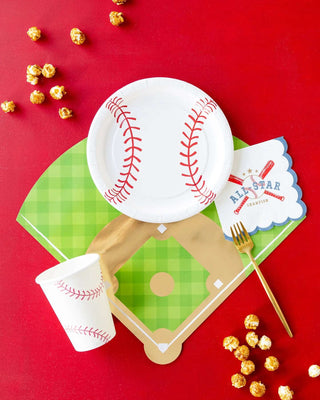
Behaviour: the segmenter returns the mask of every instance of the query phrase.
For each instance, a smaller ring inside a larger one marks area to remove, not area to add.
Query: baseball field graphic
[[[60,262],[88,252],[96,251],[101,255],[103,279],[111,283],[107,290],[112,312],[143,344],[146,355],[154,362],[164,364],[171,362],[179,356],[183,343],[197,328],[238,286],[252,272],[252,267],[246,258],[238,254],[231,242],[225,240],[215,203],[211,204],[199,214],[176,223],[150,223],[138,221],[123,215],[103,198],[92,181],[86,160],[86,138],[59,157],[42,175],[28,194],[17,216],[17,221],[48,251]],[[255,244],[254,255],[259,264],[303,221],[303,216],[296,220],[290,220],[280,226],[274,226],[266,231],[257,231],[253,237]],[[61,284],[61,291],[65,287],[71,296],[70,301],[91,304],[90,297],[100,292],[97,286],[81,300],[81,289],[68,287]],[[71,325],[70,329],[74,335],[104,335],[97,327]],[[171,293],[159,296],[165,292],[160,290],[165,281],[157,280],[160,272],[174,283]],[[235,149],[246,148],[246,144],[234,137]],[[241,187],[237,184],[229,182],[233,192]],[[233,216],[235,204],[229,199]],[[226,268],[225,259],[229,264]]]

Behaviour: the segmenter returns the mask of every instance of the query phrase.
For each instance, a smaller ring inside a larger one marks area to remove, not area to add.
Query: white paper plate
[[[209,205],[222,190],[230,174],[233,160],[233,142],[230,127],[222,111],[208,95],[196,87],[180,80],[168,78],[151,78],[134,82],[118,90],[105,101],[94,118],[88,135],[87,154],[89,169],[95,185],[106,200],[123,214],[142,221],[157,223],[178,221],[189,217],[199,212]]]

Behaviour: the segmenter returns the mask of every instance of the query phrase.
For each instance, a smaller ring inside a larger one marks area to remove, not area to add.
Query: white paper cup
[[[74,347],[78,351],[87,351],[101,346],[111,340],[115,335],[115,329],[105,288],[100,267],[98,254],[87,254],[66,261],[47,270],[37,276],[36,281],[41,287]]]

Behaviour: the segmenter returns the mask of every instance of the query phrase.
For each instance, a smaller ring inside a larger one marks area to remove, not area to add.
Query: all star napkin
[[[297,175],[292,169],[292,160],[287,151],[287,142],[281,137],[235,151],[233,169],[225,188],[215,202],[222,228],[226,237],[230,238],[230,226],[241,220],[250,234],[254,234],[259,230],[264,231],[269,230],[275,226],[284,225],[291,221],[299,220],[306,215],[306,207],[301,198],[303,193],[297,183]]]

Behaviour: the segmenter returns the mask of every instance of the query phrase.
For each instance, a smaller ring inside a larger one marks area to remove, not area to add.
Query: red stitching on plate
[[[124,145],[126,146],[125,151],[128,156],[123,159],[122,171],[113,188],[109,189],[104,193],[104,197],[110,202],[115,204],[124,202],[130,194],[130,190],[132,190],[134,182],[137,181],[136,175],[139,171],[138,165],[142,160],[136,155],[143,150],[137,144],[143,140],[136,135],[141,128],[133,124],[136,120],[136,118],[132,116],[130,111],[127,110],[127,105],[123,104],[123,99],[118,97],[113,97],[106,103],[106,107],[114,117],[120,129],[123,129]]]
[[[104,289],[104,285],[103,281],[101,281],[98,287],[93,289],[87,290],[82,290],[76,289],[66,283],[62,280],[59,280],[56,284],[57,288],[63,293],[77,300],[81,300],[81,301],[85,300],[90,301],[88,300],[93,300],[99,297],[102,293]]]
[[[183,131],[182,133],[185,138],[180,142],[185,149],[180,154],[185,160],[179,164],[185,168],[186,172],[181,175],[187,179],[186,186],[190,187],[192,192],[194,193],[194,197],[202,204],[208,205],[215,199],[216,194],[206,186],[205,180],[201,174],[198,174],[199,171],[197,155],[197,148],[199,136],[207,116],[215,110],[217,106],[213,100],[205,98],[206,99],[200,99],[191,110],[192,112],[188,115],[189,121],[184,123],[187,128],[187,132]]]
[[[111,340],[111,336],[109,334],[102,330],[98,328],[94,329],[93,327],[90,328],[86,326],[86,327],[79,326],[73,325],[67,325],[69,326],[65,326],[65,330],[68,332],[74,333],[80,335],[91,336],[105,343],[109,342]]]

